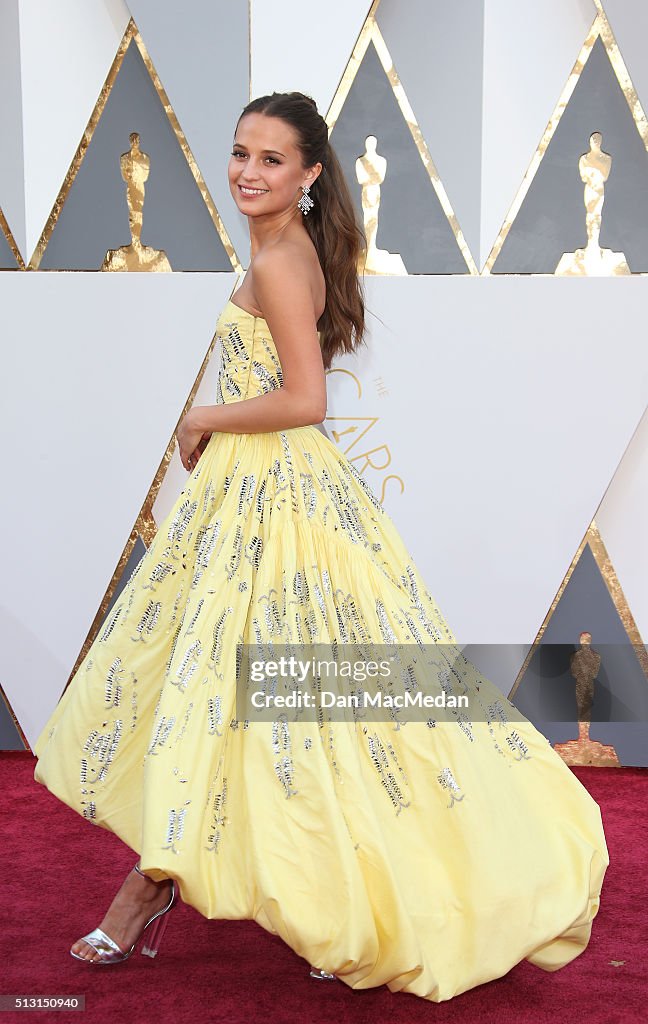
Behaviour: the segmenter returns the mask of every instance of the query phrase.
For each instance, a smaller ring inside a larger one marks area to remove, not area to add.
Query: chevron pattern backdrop
[[[229,195],[226,167],[237,117],[251,96],[297,88],[315,97],[346,172],[360,218],[377,218],[375,267],[366,278],[370,333],[368,350],[339,361],[329,373],[329,414],[322,428],[364,474],[403,534],[445,616],[469,654],[555,745],[578,738],[577,705],[567,657],[587,631],[602,656],[589,739],[606,746],[609,764],[646,765],[648,731],[648,425],[648,279],[648,10],[643,0],[545,0],[532,5],[509,0],[333,0],[316,10],[289,0],[6,0],[0,7],[0,258],[3,323],[1,402],[6,455],[2,515],[0,750],[29,748],[185,479],[173,441],[176,424],[190,404],[214,402],[219,353],[214,337],[216,319],[249,262],[247,227]],[[101,273],[107,254],[129,243],[131,226],[120,162],[134,131],[150,161],[141,240],[166,258],[147,273]],[[374,144],[381,176],[379,208],[365,206],[356,161]],[[590,247],[598,219],[600,247]]]

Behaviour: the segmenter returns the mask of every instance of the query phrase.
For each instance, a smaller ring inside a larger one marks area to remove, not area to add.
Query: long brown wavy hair
[[[329,369],[337,354],[355,351],[364,342],[365,324],[365,306],[363,285],[358,274],[358,260],[363,257],[366,246],[365,234],[357,221],[351,196],[338,158],[328,139],[328,127],[312,98],[300,92],[275,93],[254,99],[244,108],[238,120],[248,113],[258,113],[282,119],[294,129],[304,170],[321,161],[322,170],[309,191],[315,205],[302,220],[315,246],[326,283],[326,307],[317,325],[325,370]]]

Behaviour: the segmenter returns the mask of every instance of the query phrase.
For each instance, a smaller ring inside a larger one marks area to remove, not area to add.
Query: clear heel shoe
[[[168,920],[168,913],[173,907],[177,901],[177,889],[175,883],[172,879],[171,894],[167,905],[155,913],[146,923],[136,940],[127,952],[123,952],[119,946],[100,928],[96,928],[86,935],[82,936],[83,940],[95,949],[99,955],[96,959],[90,959],[70,950],[70,954],[75,958],[94,965],[103,965],[121,963],[129,958],[142,938],[146,941],[142,943],[141,953],[150,957],[155,957],[160,947]],[[148,877],[136,864],[134,870],[144,877]]]
[[[332,974],[322,969],[318,969],[311,966],[310,971],[310,976],[316,979],[321,980],[337,980],[336,974]]]

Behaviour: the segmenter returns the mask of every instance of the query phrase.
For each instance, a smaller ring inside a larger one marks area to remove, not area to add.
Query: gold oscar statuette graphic
[[[385,178],[387,163],[385,158],[377,154],[377,138],[371,134],[365,138],[365,153],[357,159],[355,167],[357,179],[362,188],[362,202],[364,225],[367,246],[365,263],[361,268],[365,274],[380,274],[407,275],[407,271],[400,255],[391,253],[376,246],[381,185]]]
[[[591,647],[592,637],[590,633],[585,631],[580,634],[580,649],[572,653],[570,660],[570,671],[576,682],[576,696],[578,712],[578,739],[555,744],[554,749],[568,765],[588,765],[621,767],[614,747],[590,739],[589,734],[595,680],[600,666],[601,656]]]
[[[599,243],[605,183],[609,177],[612,161],[612,157],[601,149],[602,138],[601,133],[595,131],[590,137],[590,150],[579,159],[579,172],[584,185],[584,201],[586,209],[587,244],[585,248],[563,254],[555,271],[555,275],[584,276],[599,276],[629,274],[631,273],[623,253],[601,248]]]
[[[150,165],[150,157],[140,150],[140,135],[134,132],[129,135],[131,145],[129,151],[121,155],[120,160],[121,174],[126,184],[126,196],[129,213],[129,220],[131,235],[131,244],[106,252],[101,271],[127,271],[172,272],[171,266],[165,252],[142,244],[141,238],[145,192],[145,183],[149,177]]]

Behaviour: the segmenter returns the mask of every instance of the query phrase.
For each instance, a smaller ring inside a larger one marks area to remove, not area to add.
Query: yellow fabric
[[[115,832],[139,855],[144,872],[177,879],[183,899],[208,918],[247,918],[279,936],[308,962],[360,990],[382,984],[438,1002],[502,975],[524,958],[551,972],[580,954],[588,942],[609,858],[598,805],[530,721],[508,722],[506,697],[463,658],[463,685],[479,705],[500,711],[483,721],[329,722],[238,722],[235,715],[235,653],[236,643],[353,643],[360,640],[438,645],[455,641],[388,514],[341,451],[315,426],[258,434],[216,433],[35,744],[35,779],[90,822]],[[280,362],[267,323],[229,301],[218,322],[223,358],[216,401],[238,401],[281,386]]]

